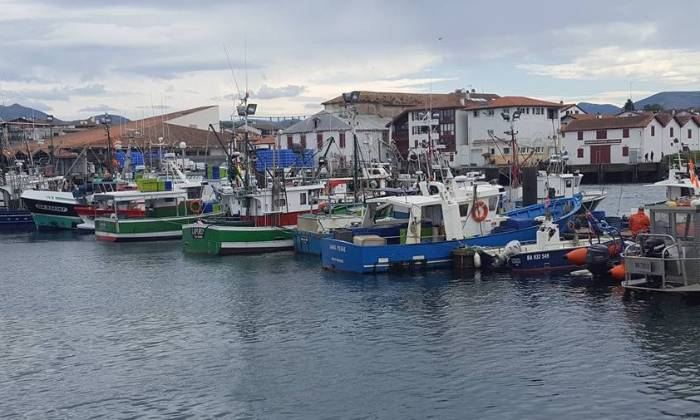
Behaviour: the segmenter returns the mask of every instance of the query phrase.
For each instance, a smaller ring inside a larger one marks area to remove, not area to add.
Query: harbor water
[[[565,275],[533,278],[511,278],[508,274],[459,276],[448,270],[414,274],[348,275],[322,271],[317,258],[284,253],[253,256],[207,257],[184,254],[180,242],[140,244],[97,243],[92,236],[69,233],[4,234],[0,239],[1,276],[0,289],[0,414],[9,417],[44,418],[184,418],[188,417],[255,418],[651,418],[700,416],[699,307],[692,302],[665,296],[625,296],[616,285],[592,283]],[[604,210],[625,213],[642,202],[663,198],[663,191],[630,185],[605,187],[611,195],[603,204]]]

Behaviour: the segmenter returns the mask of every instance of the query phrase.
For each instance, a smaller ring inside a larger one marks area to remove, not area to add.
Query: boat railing
[[[665,289],[670,284],[687,286],[691,284],[698,284],[700,281],[697,277],[698,268],[700,268],[700,257],[688,256],[685,247],[672,236],[667,234],[657,234],[646,233],[638,235],[636,243],[627,247],[624,253],[626,281],[631,281],[633,276],[653,276],[661,279],[661,289]],[[645,245],[649,240],[654,238],[664,240],[664,246],[653,255],[646,255]]]

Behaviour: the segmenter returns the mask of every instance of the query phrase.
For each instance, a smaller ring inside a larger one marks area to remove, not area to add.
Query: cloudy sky
[[[0,103],[9,104],[16,102],[52,113],[61,118],[80,118],[108,111],[135,118],[161,112],[211,104],[221,105],[221,118],[227,118],[238,95],[248,87],[263,116],[307,115],[318,110],[322,101],[348,90],[446,92],[462,87],[505,95],[522,95],[554,100],[623,103],[630,90],[634,100],[662,90],[700,90],[700,47],[696,41],[700,2],[588,1],[577,4],[539,1],[374,1],[116,0],[106,4],[92,0],[0,0]]]

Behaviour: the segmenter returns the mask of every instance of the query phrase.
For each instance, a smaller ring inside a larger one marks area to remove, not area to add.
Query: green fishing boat
[[[204,202],[197,196],[193,197],[191,193],[185,189],[181,191],[144,192],[126,191],[94,195],[94,201],[97,211],[112,207],[114,211],[112,214],[95,218],[95,235],[98,240],[118,242],[133,241],[148,241],[178,239],[182,238],[182,226],[193,223],[204,217],[208,217],[222,214],[220,204],[213,202]],[[143,209],[142,216],[134,217],[117,210],[123,207],[123,202],[128,202],[131,209]]]

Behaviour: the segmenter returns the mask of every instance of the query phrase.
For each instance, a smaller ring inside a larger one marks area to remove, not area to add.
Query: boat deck
[[[665,288],[657,287],[652,287],[646,286],[649,282],[645,279],[632,279],[634,280],[623,281],[622,285],[625,289],[637,291],[669,293],[684,294],[696,294],[700,293],[700,284],[683,285],[675,286],[667,284]]]

